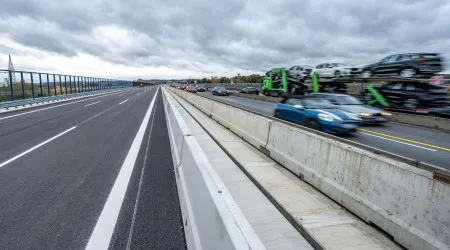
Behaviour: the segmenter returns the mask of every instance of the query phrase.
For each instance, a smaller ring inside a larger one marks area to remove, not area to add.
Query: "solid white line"
[[[101,102],[102,101],[98,101],[90,104],[88,104],[83,107],[87,107]]]
[[[128,101],[130,99],[127,99],[119,103],[119,105],[124,103]]]
[[[139,203],[140,196],[143,179],[144,174],[145,170],[145,166],[147,165],[148,154],[150,143],[152,132],[154,121],[154,114],[156,111],[156,103],[154,108],[153,113],[152,119],[149,131],[149,134],[147,142],[145,154],[140,177],[137,194],[136,196],[132,219],[129,231],[127,245],[126,249],[129,250],[131,249],[131,245],[132,241],[133,233],[137,211]]]
[[[149,119],[153,109],[157,94],[158,94],[159,88],[158,88],[151,102],[142,122],[130,148],[105,204],[85,249],[91,249],[95,250],[100,249],[108,249],[110,242],[119,214],[135,163],[138,155],[138,153],[144,137],[145,131],[149,123]]]
[[[408,143],[400,141],[387,138],[380,136],[375,135],[368,133],[362,132],[358,132],[360,133],[371,136],[379,138],[386,140],[387,140],[399,143],[411,146],[423,149],[435,152],[436,150],[425,147],[420,146],[413,144]]]
[[[50,142],[67,133],[76,128],[78,126],[75,126],[71,128],[62,132],[59,134],[41,143],[15,156],[0,164],[0,168],[17,159],[25,155],[42,146]]]
[[[19,116],[36,112],[46,110],[55,108],[76,103],[90,100],[115,94],[116,93],[112,93],[108,94],[105,94],[98,96],[87,98],[77,101],[66,103],[49,107],[40,109],[17,114],[4,117],[0,117],[0,120],[2,120],[10,118]]]

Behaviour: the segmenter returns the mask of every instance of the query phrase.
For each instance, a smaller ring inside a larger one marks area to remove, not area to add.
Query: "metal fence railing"
[[[14,70],[4,70],[0,69],[0,102],[14,101],[56,96],[73,95],[79,93],[91,92],[112,89],[128,87],[132,87],[132,81],[81,76],[37,72]],[[16,79],[15,83],[13,79]]]

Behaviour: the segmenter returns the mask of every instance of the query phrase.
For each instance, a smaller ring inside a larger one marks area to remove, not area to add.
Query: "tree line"
[[[224,77],[212,76],[211,78],[193,79],[189,80],[193,83],[196,79],[198,84],[213,83],[232,83],[230,82],[237,83],[263,83],[264,77],[264,75],[253,74],[245,76],[238,74],[239,75],[230,78],[228,77]],[[170,80],[176,82],[179,80]]]

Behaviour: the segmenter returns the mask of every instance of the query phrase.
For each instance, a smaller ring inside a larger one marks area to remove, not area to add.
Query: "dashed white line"
[[[92,105],[94,105],[101,102],[102,101],[98,101],[90,104],[88,104],[83,107],[88,107]]]
[[[392,139],[387,138],[380,136],[379,136],[364,132],[358,132],[360,133],[371,136],[395,142],[402,144],[403,144],[419,148],[435,152],[436,150],[425,147],[420,146],[404,142]]]
[[[33,147],[15,156],[0,164],[0,168],[25,155],[46,144],[69,132],[75,129],[78,126],[75,126],[68,129],[51,138]]]
[[[127,99],[123,101],[118,104],[120,105],[128,101],[130,99]]]
[[[159,89],[158,87],[150,104],[142,122],[135,137],[112,188],[98,220],[87,244],[86,249],[91,249],[95,250],[100,249],[108,249],[110,242],[119,214],[126,192],[136,161],[150,118]]]

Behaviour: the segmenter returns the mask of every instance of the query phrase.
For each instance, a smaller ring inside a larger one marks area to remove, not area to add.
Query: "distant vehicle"
[[[296,79],[297,82],[301,82],[305,80],[310,78],[312,70],[312,67],[307,65],[295,65],[293,66],[287,70],[288,76],[289,77],[295,79]]]
[[[242,89],[238,92],[240,93],[249,94],[254,94],[259,95],[259,90],[255,87],[246,87]]]
[[[376,63],[365,66],[362,70],[362,77],[368,78],[372,76],[389,75],[394,75],[404,77],[415,77],[419,75],[430,76],[441,71],[442,69],[442,59],[439,53],[406,53],[404,54],[399,54],[391,55],[382,59],[382,60]]]
[[[198,92],[206,92],[206,88],[205,85],[199,85],[196,87],[197,91]]]
[[[379,108],[364,104],[358,99],[350,95],[345,94],[323,93],[312,93],[309,95],[320,97],[326,99],[336,106],[341,110],[353,113],[361,118],[361,124],[379,124],[387,122],[389,118],[392,114]]]
[[[192,86],[188,86],[186,89],[186,91],[193,93],[196,93],[197,91],[197,89],[196,88]]]
[[[185,90],[186,86],[184,84],[180,84],[179,86],[178,84],[178,89],[183,90]]]
[[[350,66],[342,63],[324,63],[316,66],[311,72],[311,77],[313,76],[314,72],[317,72],[318,76],[324,78],[338,78],[342,76],[350,76],[352,75],[352,71],[358,70],[359,69],[354,69]]]
[[[314,129],[333,134],[343,134],[355,132],[361,123],[361,119],[357,116],[351,113],[340,110],[326,99],[309,95],[304,96],[292,96],[284,98],[281,102],[277,104],[274,114],[275,117]]]
[[[374,87],[386,100],[393,108],[399,108],[412,111],[422,108],[427,109],[427,108],[440,107],[449,105],[447,97],[447,91],[446,87],[437,86],[424,82],[418,81],[393,82],[379,87]],[[370,92],[366,90],[363,94],[363,101],[369,101],[373,98]]]
[[[144,86],[144,84],[140,84],[140,87],[143,88]]]
[[[215,87],[212,89],[212,93],[213,95],[224,96],[229,96],[229,91],[224,88],[219,86],[220,87]]]

